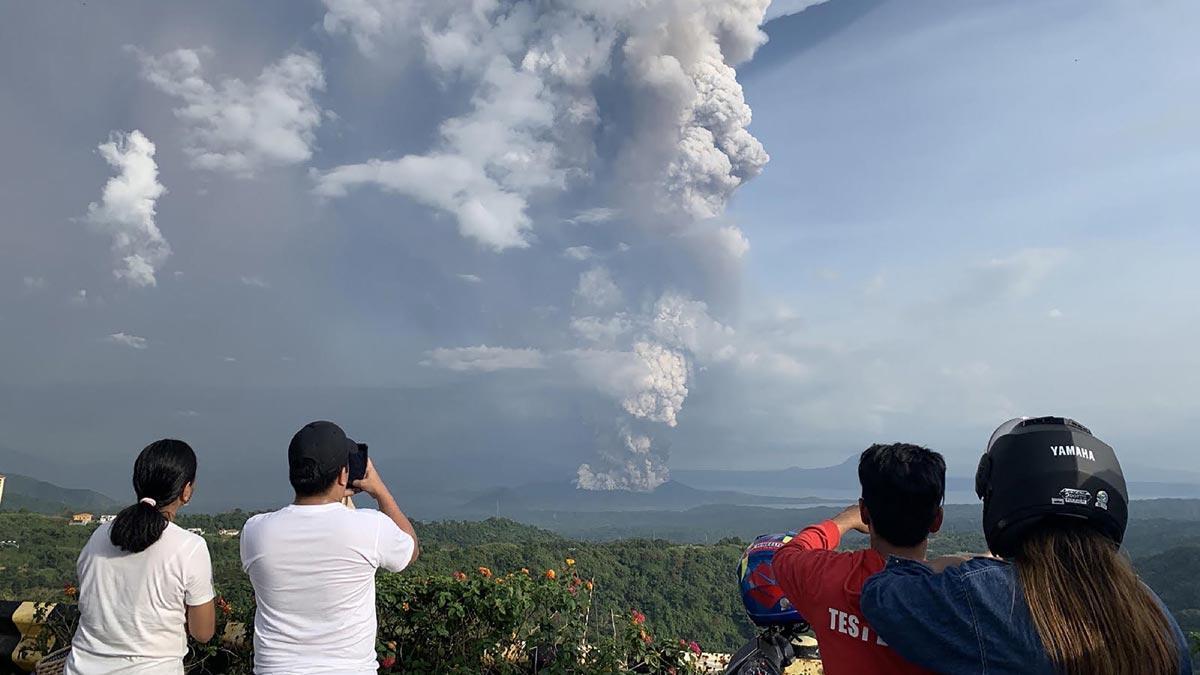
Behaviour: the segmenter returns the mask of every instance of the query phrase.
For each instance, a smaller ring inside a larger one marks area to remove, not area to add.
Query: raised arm
[[[867,526],[863,523],[858,505],[851,505],[830,519],[806,527],[776,553],[772,560],[772,566],[778,583],[785,594],[794,604],[803,602],[806,580],[817,578],[821,565],[833,554],[820,552],[832,551],[837,548],[843,535],[852,530],[868,532]]]
[[[353,483],[355,487],[365,492],[376,500],[379,511],[388,517],[397,527],[411,538],[412,544],[411,558],[403,564],[407,565],[416,560],[420,551],[419,541],[413,525],[401,510],[373,464],[373,460],[369,459],[365,477]]]

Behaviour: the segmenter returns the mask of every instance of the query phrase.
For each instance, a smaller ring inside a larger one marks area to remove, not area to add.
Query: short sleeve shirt
[[[375,510],[349,509],[339,503],[320,505],[292,505],[275,512],[255,516],[246,523],[241,534],[241,561],[253,584],[257,604],[254,635],[254,668],[256,675],[359,675],[376,672],[375,636],[377,625],[375,602],[375,571],[380,568],[399,573],[411,562],[416,542],[387,516]]]
[[[110,541],[111,522],[97,528],[79,556],[78,563],[80,624],[72,643],[72,650],[64,672],[82,675],[183,673],[183,657],[187,654],[186,607],[206,604],[214,598],[210,555],[204,538],[169,523],[159,540],[143,551],[136,553],[124,552]]]
[[[859,604],[862,586],[869,577],[885,567],[883,556],[871,549],[843,553],[835,550],[840,541],[840,531],[832,521],[826,521],[803,530],[775,554],[772,563],[777,582],[790,602],[811,625],[820,648],[824,670],[827,675],[911,674],[932,672],[909,663],[887,645],[863,617]]]

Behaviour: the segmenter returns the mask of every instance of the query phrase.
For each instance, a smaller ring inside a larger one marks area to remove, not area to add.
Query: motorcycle
[[[738,575],[742,601],[749,617],[757,629],[756,635],[734,654],[725,670],[725,675],[783,675],[785,669],[798,658],[820,658],[814,643],[804,635],[809,630],[809,624],[792,606],[778,585],[771,564],[774,554],[795,536],[795,532],[759,536],[746,550],[739,564]],[[803,640],[808,644],[797,644]]]

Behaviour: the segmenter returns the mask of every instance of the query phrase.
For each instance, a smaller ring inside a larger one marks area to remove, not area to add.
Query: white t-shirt
[[[160,539],[141,553],[124,552],[112,544],[110,538],[111,522],[97,528],[80,554],[78,561],[80,623],[72,642],[72,648],[64,673],[79,675],[101,675],[123,673],[144,675],[183,674],[183,657],[187,654],[186,607],[202,605],[214,598],[210,555],[204,539],[171,523],[167,525]]]
[[[377,672],[376,640],[375,571],[380,567],[398,573],[411,562],[415,547],[413,539],[380,511],[350,509],[339,503],[319,505],[291,505],[275,512],[254,516],[246,522],[241,535],[241,560],[253,584],[257,606],[254,635],[254,670],[257,675],[363,675]]]

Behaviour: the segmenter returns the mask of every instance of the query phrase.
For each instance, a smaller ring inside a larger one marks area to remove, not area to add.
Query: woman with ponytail
[[[138,674],[182,674],[188,634],[203,643],[211,639],[216,628],[210,555],[204,539],[175,525],[176,512],[192,498],[197,465],[196,455],[186,443],[176,440],[159,440],[144,448],[134,464],[133,484],[137,502],[121,511],[114,521],[99,526],[85,546],[78,560],[80,622],[64,672],[77,675]]]

